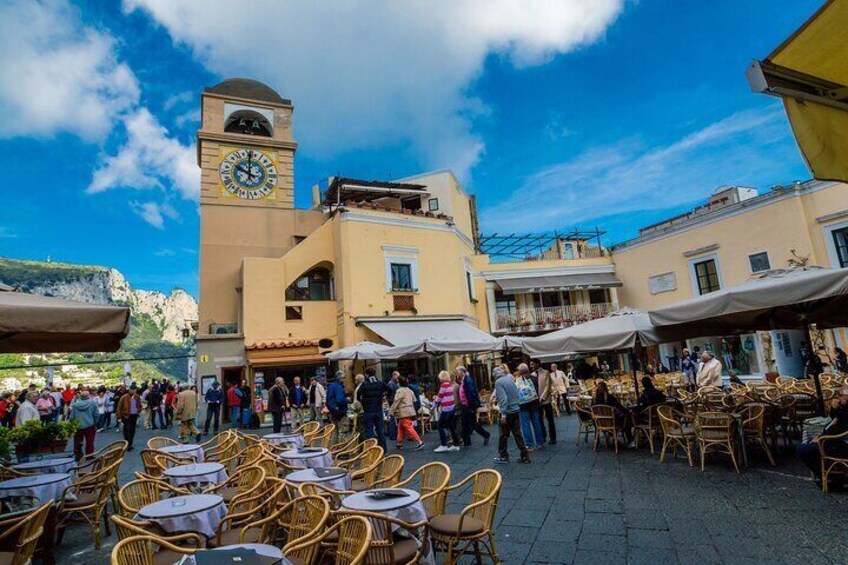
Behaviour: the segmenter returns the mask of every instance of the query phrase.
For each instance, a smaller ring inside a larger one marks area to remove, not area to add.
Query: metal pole
[[[819,375],[817,372],[813,372],[813,376],[816,392],[818,408],[820,415],[825,415],[824,400]],[[808,348],[810,358],[811,360],[813,355],[816,355],[813,343],[811,337],[810,326],[806,319],[804,319],[804,330]]]
[[[634,344],[634,347],[630,349],[630,354],[631,368],[633,375],[634,381],[634,385],[637,401],[639,396],[638,377],[636,366],[636,347]]]

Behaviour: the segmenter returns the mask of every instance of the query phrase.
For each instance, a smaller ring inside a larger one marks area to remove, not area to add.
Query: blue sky
[[[514,232],[598,226],[608,231],[607,244],[631,237],[640,227],[693,206],[721,184],[742,184],[762,189],[808,177],[778,100],[750,93],[743,73],[750,59],[764,56],[815,11],[821,1],[692,2],[599,0],[546,3],[468,0],[443,4],[349,1],[344,3],[126,0],[122,3],[6,0],[0,3],[0,90],[2,167],[0,171],[0,256],[116,266],[138,287],[168,291],[176,285],[196,294],[198,219],[194,144],[200,90],[232,75],[261,79],[295,102],[294,133],[300,143],[295,169],[298,206],[309,206],[311,185],[335,174],[366,178],[396,178],[450,167],[477,196],[484,231]]]

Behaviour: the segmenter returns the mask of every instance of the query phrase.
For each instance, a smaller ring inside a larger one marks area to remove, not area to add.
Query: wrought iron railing
[[[498,308],[497,315],[497,330],[502,331],[518,332],[529,331],[534,331],[567,327],[603,317],[613,311],[613,305],[608,303],[556,306],[514,310],[505,308]]]

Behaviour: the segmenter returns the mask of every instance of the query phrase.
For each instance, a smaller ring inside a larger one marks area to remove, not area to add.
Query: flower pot
[[[33,448],[25,444],[15,446],[15,454],[19,462],[26,462],[33,458],[36,460],[40,459],[39,455],[52,454],[60,454],[66,452],[69,439],[57,440],[49,444],[37,446]]]

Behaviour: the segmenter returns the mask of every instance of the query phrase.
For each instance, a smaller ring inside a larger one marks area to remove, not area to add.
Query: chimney
[[[319,209],[321,205],[321,196],[320,189],[318,184],[314,184],[312,187],[312,191],[313,209]]]

